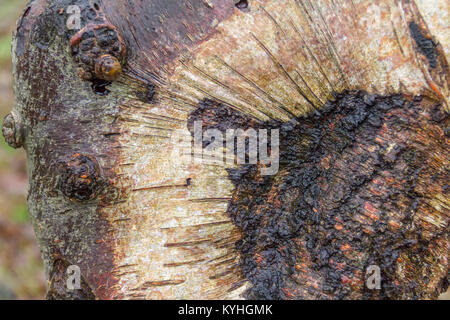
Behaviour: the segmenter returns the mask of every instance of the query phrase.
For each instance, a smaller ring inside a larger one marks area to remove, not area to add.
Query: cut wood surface
[[[14,35],[13,52],[16,103],[10,115],[5,119],[3,133],[9,145],[27,150],[29,179],[28,206],[47,271],[49,299],[431,299],[448,289],[449,261],[449,83],[450,35],[449,2],[444,0],[246,0],[145,0],[139,1],[33,0],[25,10]],[[225,133],[227,129],[280,129],[280,160],[278,173],[266,177],[259,173],[264,164],[248,165],[190,160],[194,122]],[[72,264],[81,267],[82,290],[66,290],[66,268]],[[381,289],[372,291],[366,286],[367,268],[373,264],[381,268]],[[81,8],[81,29],[71,30],[67,26],[70,5]]]

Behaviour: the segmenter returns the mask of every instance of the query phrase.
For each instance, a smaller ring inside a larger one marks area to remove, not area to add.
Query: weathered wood
[[[49,280],[48,298],[147,299],[224,299],[257,298],[287,299],[434,298],[448,287],[449,219],[449,68],[450,48],[448,2],[441,0],[337,0],[249,0],[147,0],[141,1],[33,0],[19,20],[13,46],[16,103],[4,126],[4,136],[13,147],[23,146],[27,152],[30,181],[28,204]],[[190,143],[180,143],[175,134],[190,138],[195,120],[212,129],[280,129],[280,169],[275,176],[261,176],[258,170],[263,165],[246,166],[188,161],[182,155],[191,152]],[[64,273],[68,265],[79,265],[83,274],[82,291],[71,292],[64,286]],[[365,284],[366,270],[369,265],[379,265],[383,281],[381,290],[368,290]],[[67,29],[68,5],[80,6],[82,31]]]

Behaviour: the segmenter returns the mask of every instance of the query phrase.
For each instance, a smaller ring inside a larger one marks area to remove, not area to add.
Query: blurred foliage
[[[4,64],[4,63],[9,61],[11,57],[11,52],[10,54],[11,46],[11,36],[3,36],[0,40],[0,64]]]

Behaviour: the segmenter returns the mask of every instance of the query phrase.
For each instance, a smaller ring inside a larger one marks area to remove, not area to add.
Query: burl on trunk
[[[449,253],[449,72],[450,44],[447,0],[247,0],[113,0],[32,0],[18,23],[13,45],[16,104],[4,122],[3,133],[9,145],[27,150],[29,177],[28,206],[47,271],[49,299],[401,299],[435,298],[448,287]],[[221,157],[208,160],[208,153],[218,137],[240,129],[250,138],[247,147],[218,147]],[[261,142],[257,161],[252,161],[251,143],[256,132],[260,141],[268,140],[266,151],[276,163],[263,162]],[[66,286],[67,267],[78,266],[81,271],[81,290],[69,290]],[[380,271],[381,287],[372,289],[367,284],[368,270]],[[240,151],[248,154],[246,163],[234,161]],[[199,132],[204,142],[191,143]],[[262,174],[271,165],[271,174]],[[214,139],[204,132],[214,132]]]

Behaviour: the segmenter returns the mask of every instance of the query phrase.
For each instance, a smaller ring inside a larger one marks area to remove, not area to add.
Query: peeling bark
[[[450,50],[448,2],[440,0],[345,0],[335,1],[285,0],[208,0],[147,0],[141,1],[33,0],[17,24],[13,46],[16,103],[2,130],[9,145],[27,150],[29,178],[28,206],[49,279],[48,299],[433,299],[448,288],[449,218],[449,66]],[[183,155],[191,154],[192,123],[202,121],[204,129],[280,129],[280,169],[275,176],[260,176],[261,164],[247,165],[185,161]],[[72,264],[81,267],[83,288],[75,293],[64,289],[64,270]],[[381,268],[382,289],[370,291],[365,285],[366,271],[371,264]],[[68,5],[80,6],[82,30],[67,29]],[[190,138],[182,143],[173,138],[177,133]]]

